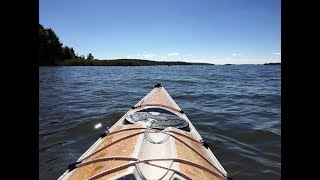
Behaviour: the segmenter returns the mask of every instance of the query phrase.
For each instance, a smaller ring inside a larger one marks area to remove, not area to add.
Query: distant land
[[[95,59],[91,60],[85,59],[73,59],[71,60],[64,60],[61,64],[60,62],[59,66],[151,66],[164,65],[168,66],[175,65],[211,65],[213,66],[217,64],[207,63],[193,62],[173,61],[159,61],[140,59],[119,59],[101,60]],[[281,63],[265,63],[263,64],[255,64],[258,65],[281,65]],[[242,65],[240,64],[220,64],[223,65],[227,66],[234,65]]]
[[[186,62],[178,61],[157,61],[138,59],[124,59],[104,60],[87,60],[76,59],[72,60],[66,60],[60,65],[67,66],[145,66],[164,65],[170,66],[173,65],[213,65],[215,64],[205,63]]]
[[[281,63],[264,63],[264,65],[281,65]]]

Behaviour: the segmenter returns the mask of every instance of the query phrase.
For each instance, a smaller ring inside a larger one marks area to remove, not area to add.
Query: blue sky
[[[93,54],[96,59],[135,58],[164,61],[207,62],[217,64],[259,64],[269,62],[281,62],[281,0],[276,0],[39,0],[39,23],[46,28],[51,27],[59,37],[61,42],[65,45],[71,46],[80,55]]]

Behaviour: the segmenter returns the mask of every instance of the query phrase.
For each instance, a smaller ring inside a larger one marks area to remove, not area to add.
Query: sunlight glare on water
[[[95,129],[101,128],[102,127],[101,123],[99,123],[95,125]]]

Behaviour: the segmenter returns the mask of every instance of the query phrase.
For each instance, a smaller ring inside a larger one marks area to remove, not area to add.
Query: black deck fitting
[[[183,114],[184,114],[184,111],[180,110],[180,113]]]
[[[103,137],[107,136],[108,132],[105,132],[99,135],[101,136],[98,137],[105,138]]]
[[[208,149],[209,148],[209,144],[205,142],[203,142],[203,146]]]
[[[162,87],[161,83],[159,83],[155,85],[155,88],[159,88]]]
[[[74,162],[68,166],[68,168],[69,172],[75,169],[76,168],[78,167],[76,165],[80,163],[81,163],[81,161],[79,162]]]

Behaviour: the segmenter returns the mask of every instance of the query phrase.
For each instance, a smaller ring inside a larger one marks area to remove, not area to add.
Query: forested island
[[[75,52],[73,48],[66,45],[60,42],[59,38],[51,28],[45,28],[39,23],[39,49],[38,53],[39,63],[40,66],[142,66],[165,65],[213,65],[215,64],[203,63],[192,63],[177,61],[159,61],[136,59],[121,59],[105,60],[101,60],[95,59],[91,52],[86,57],[83,55],[79,55]]]
[[[174,65],[213,65],[215,64],[203,63],[192,63],[177,61],[154,61],[150,60],[134,59],[116,59],[112,60],[65,60],[62,64],[62,65],[69,66],[145,66],[164,65],[169,65],[167,66]]]

